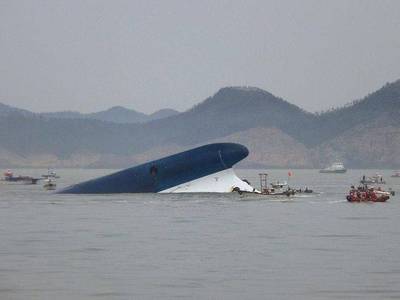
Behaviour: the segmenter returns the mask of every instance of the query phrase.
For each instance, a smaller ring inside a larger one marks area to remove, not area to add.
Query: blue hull
[[[86,194],[132,193],[156,193],[193,180],[230,168],[235,164],[248,156],[248,149],[243,145],[231,143],[215,143],[196,148],[137,166],[95,179],[77,184],[66,188],[57,193]]]

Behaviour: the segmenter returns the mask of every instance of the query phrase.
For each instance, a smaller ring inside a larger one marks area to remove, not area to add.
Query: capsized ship
[[[60,191],[57,193],[86,194],[134,193],[200,193],[205,192],[224,193],[236,190],[251,192],[257,192],[250,184],[237,177],[232,168],[238,162],[248,156],[249,151],[245,146],[233,143],[217,143],[206,145],[130,168],[108,175],[71,186]]]

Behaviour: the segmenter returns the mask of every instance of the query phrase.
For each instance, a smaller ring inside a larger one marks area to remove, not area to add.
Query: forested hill
[[[34,117],[40,117],[48,119],[86,119],[103,121],[108,122],[125,124],[136,123],[143,123],[169,117],[178,114],[178,111],[171,109],[162,109],[150,114],[145,114],[132,109],[130,109],[120,106],[115,106],[103,111],[100,111],[92,113],[82,113],[75,111],[62,111],[56,112],[34,113],[30,111],[14,107],[0,103],[0,116],[6,116],[10,114],[19,114]]]
[[[293,167],[320,167],[334,160],[340,159],[351,167],[400,167],[400,80],[387,85],[350,105],[320,114],[309,113],[294,105],[261,89],[249,87],[227,87],[185,112],[169,114],[165,117],[143,123],[125,124],[95,120],[91,118],[56,118],[15,110],[2,114],[0,105],[0,166],[73,166],[92,167],[97,166],[124,167],[199,145],[219,141],[230,141],[242,143],[249,147],[251,153],[247,161],[249,166]]]
[[[307,129],[311,128],[315,117],[312,113],[308,113],[296,106],[276,97],[269,93],[257,88],[227,87],[220,90],[214,95],[191,109],[174,117],[143,125],[142,129],[145,134],[149,133],[164,142],[171,142],[185,145],[205,142],[208,140],[228,135],[236,132],[245,130],[256,127],[275,127],[280,129],[288,134],[301,138],[307,134]]]
[[[318,115],[316,124],[318,129],[315,134],[318,136],[317,143],[328,140],[358,125],[370,123],[379,118],[385,118],[387,122],[398,126],[400,123],[400,79],[392,83],[388,83],[380,89],[368,95],[364,98],[344,107],[335,109]]]

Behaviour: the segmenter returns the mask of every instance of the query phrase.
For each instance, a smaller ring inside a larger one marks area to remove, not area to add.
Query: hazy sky
[[[386,83],[400,78],[400,1],[337,1],[247,1],[113,1],[38,1],[0,0],[0,102],[36,111],[77,110],[86,112],[101,110],[118,104],[145,112],[151,112],[164,107],[184,110],[212,95],[221,87],[236,85],[257,86],[304,108],[313,111],[340,105],[364,96]]]

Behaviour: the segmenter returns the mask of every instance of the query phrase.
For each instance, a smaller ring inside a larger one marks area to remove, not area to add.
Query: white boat
[[[269,190],[269,194],[274,195],[283,195],[288,196],[293,195],[296,193],[295,190],[291,189],[286,181],[281,182],[279,181],[271,183],[271,189]]]
[[[43,188],[47,190],[55,190],[56,188],[56,183],[54,179],[48,178],[44,180],[44,183]]]
[[[293,189],[291,189],[288,185],[287,181],[281,181],[283,182],[278,181],[270,183],[271,187],[268,187],[267,179],[269,174],[265,173],[261,173],[259,174],[260,180],[260,191],[256,192],[263,195],[286,196],[291,196],[295,194],[297,192]]]
[[[396,178],[400,177],[400,171],[394,171],[394,172],[391,176],[391,177]]]
[[[373,175],[375,176],[366,177],[365,175],[361,178],[360,183],[363,184],[386,184],[385,180],[384,180],[382,175],[378,174]]]
[[[322,173],[344,173],[348,170],[344,167],[343,163],[339,162],[335,162],[330,166],[326,168],[320,170],[319,172]]]
[[[42,177],[45,178],[60,178],[56,173],[55,171],[52,171],[49,169],[47,174],[43,174]]]

